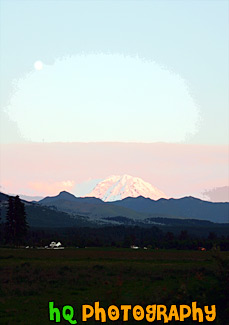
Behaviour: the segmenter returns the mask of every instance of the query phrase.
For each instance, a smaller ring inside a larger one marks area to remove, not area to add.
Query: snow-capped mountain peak
[[[162,198],[167,198],[165,194],[157,188],[153,186],[149,183],[144,181],[140,178],[131,176],[126,174],[121,176],[119,175],[113,175],[108,177],[102,181],[98,183],[92,191],[87,196],[99,198],[106,202],[109,201],[109,202],[123,199],[127,197],[136,197],[141,196],[152,199],[156,200]]]

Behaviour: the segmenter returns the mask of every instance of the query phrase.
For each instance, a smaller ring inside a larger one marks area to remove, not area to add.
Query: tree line
[[[168,231],[168,227],[164,229],[154,226],[146,228],[139,226],[130,226],[126,225],[99,227],[82,227],[50,228],[29,228],[24,204],[18,196],[14,197],[9,197],[5,223],[0,226],[0,245],[9,245],[44,246],[49,245],[51,241],[61,241],[64,246],[83,247],[121,247],[125,248],[135,245],[141,247],[168,249],[183,249],[194,250],[203,247],[208,250],[215,246],[219,247],[223,250],[229,250],[229,236],[218,236],[214,231],[210,231],[208,236],[194,235],[183,229],[176,233]]]
[[[206,251],[218,246],[223,251],[229,250],[229,236],[218,236],[213,232],[211,232],[205,237],[194,236],[186,230],[182,230],[176,234],[172,232],[163,231],[155,226],[148,228],[144,228],[137,226],[107,226],[105,227],[92,228],[90,227],[53,228],[30,228],[27,235],[26,245],[36,247],[49,245],[53,241],[59,241],[66,247],[77,247],[81,248],[88,247],[102,247],[129,248],[133,245],[143,248],[146,247],[149,249],[173,249],[196,250],[201,247],[206,248]]]
[[[24,203],[21,200],[18,195],[14,197],[10,196],[8,200],[8,205],[7,209],[6,220],[2,228],[2,239],[6,244],[19,245],[23,244],[25,241],[28,233],[28,229],[29,227],[27,221]]]

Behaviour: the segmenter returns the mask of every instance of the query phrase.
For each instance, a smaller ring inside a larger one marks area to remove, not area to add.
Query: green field
[[[124,305],[139,305],[144,306],[156,304],[175,305],[185,304],[189,305],[196,300],[199,306],[210,305],[216,305],[217,315],[215,324],[226,324],[228,311],[228,270],[229,252],[221,252],[215,251],[211,252],[191,251],[112,249],[95,249],[91,248],[79,249],[51,250],[27,249],[14,249],[0,248],[0,324],[21,324],[25,325],[38,324],[57,324],[49,320],[48,301],[54,301],[56,307],[61,309],[65,305],[73,305],[75,312],[74,318],[81,325],[81,306],[85,304],[94,305],[94,301],[99,301],[102,308],[106,309],[113,304],[117,306]],[[128,324],[147,323],[147,321],[134,321],[130,316]],[[86,324],[101,324],[92,317]],[[108,320],[107,324],[123,324],[122,319],[115,322]],[[186,319],[182,324],[194,324],[192,320]],[[70,324],[67,320],[58,324]],[[168,324],[180,323],[172,321]]]

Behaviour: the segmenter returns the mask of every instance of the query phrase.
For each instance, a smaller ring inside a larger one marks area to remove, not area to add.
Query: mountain
[[[43,228],[52,228],[75,227],[80,227],[84,226],[93,227],[97,226],[97,224],[85,217],[75,214],[69,214],[65,212],[54,209],[47,206],[43,206],[33,202],[29,202],[22,200],[25,205],[25,209],[28,223],[30,227]],[[0,208],[2,221],[4,222],[6,217],[8,203],[9,195],[0,192]]]
[[[160,190],[148,183],[144,181],[140,178],[127,175],[113,175],[98,183],[92,191],[92,192],[87,195],[87,197],[95,197],[100,199],[106,202],[111,202],[123,199],[127,197],[136,197],[141,196],[152,199],[156,200],[160,198],[166,198],[166,195]]]
[[[200,200],[193,197],[186,197],[179,199],[166,199],[152,200],[144,197],[128,198],[113,202],[104,202],[97,198],[78,198],[71,194],[65,191],[53,197],[47,197],[37,203],[24,201],[29,225],[35,227],[54,227],[97,226],[107,224],[119,224],[140,225],[149,226],[155,224],[163,226],[166,225],[173,226],[177,225],[188,226],[207,226],[207,221],[214,222],[211,227],[216,227],[220,223],[229,223],[229,203],[214,203]],[[2,220],[4,221],[6,215],[8,195],[0,192],[0,207],[2,211]]]
[[[3,202],[8,201],[9,195],[5,194],[1,192],[0,193],[0,202]]]
[[[92,220],[100,220],[106,218],[123,217],[135,220],[142,221],[151,218],[190,219],[203,220],[219,223],[229,223],[229,203],[214,203],[197,199],[193,197],[186,197],[179,199],[164,199],[154,200],[140,196],[141,197],[133,198],[129,197],[121,200],[110,202],[104,202],[100,199],[87,197],[85,198],[78,198],[71,194],[66,192],[62,192],[58,195],[53,197],[48,197],[40,201],[39,204],[52,207],[60,211],[66,212],[70,214],[75,214],[88,217]]]
[[[59,195],[51,197],[47,197],[38,202],[40,205],[55,208],[60,211],[65,212],[71,214],[79,214],[83,216],[89,217],[93,219],[101,219],[105,217],[125,216],[134,219],[145,218],[148,216],[124,207],[120,207],[112,205],[113,204],[103,202],[101,199],[90,197],[79,198],[67,192],[64,191],[59,193]]]
[[[61,191],[57,196],[49,197],[49,196],[39,201],[39,204],[46,205],[50,205],[56,202],[62,201],[75,202],[79,203],[79,204],[83,203],[92,204],[102,204],[103,202],[103,201],[97,198],[91,197],[82,197],[84,198],[74,196],[74,195],[66,191]]]
[[[186,197],[178,199],[160,199],[156,201],[151,199],[142,197],[136,198],[128,198],[118,201],[112,203],[117,206],[128,208],[140,213],[147,213],[158,217],[165,216],[174,218],[178,217],[183,218],[206,220],[219,223],[229,223],[229,203],[216,203],[205,201],[192,197]]]

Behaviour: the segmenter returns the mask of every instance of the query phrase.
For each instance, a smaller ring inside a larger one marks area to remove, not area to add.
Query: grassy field
[[[112,304],[118,306],[122,304],[145,306],[155,304],[175,305],[185,304],[190,305],[192,301],[197,301],[198,306],[211,305],[216,305],[217,313],[215,324],[226,324],[228,309],[227,297],[228,291],[228,268],[229,252],[174,251],[152,250],[112,249],[96,249],[90,248],[82,249],[49,250],[27,249],[12,249],[0,248],[0,324],[21,324],[25,325],[38,324],[56,324],[49,320],[48,301],[54,301],[56,307],[61,309],[65,305],[70,305],[74,307],[75,313],[73,319],[77,319],[77,324],[81,324],[81,306],[85,304],[94,305],[94,301],[99,301],[101,307],[106,309]],[[149,322],[144,321],[135,321],[130,317],[129,321],[124,323],[132,324],[139,323],[144,324]],[[107,321],[108,324],[123,324],[122,319],[115,322]],[[99,324],[92,317],[88,324]],[[187,319],[183,324],[191,324],[194,322]],[[58,324],[70,324],[67,320]],[[179,323],[172,320],[169,324]]]

